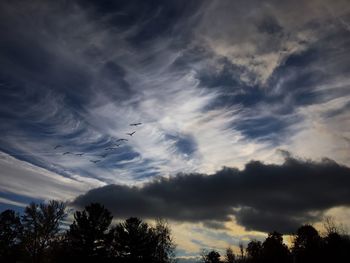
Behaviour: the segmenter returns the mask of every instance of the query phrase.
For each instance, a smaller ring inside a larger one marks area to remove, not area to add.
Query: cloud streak
[[[1,152],[0,159],[0,173],[2,180],[0,187],[0,192],[6,193],[10,193],[31,198],[35,198],[41,200],[57,199],[58,200],[70,200],[79,194],[98,185],[102,186],[104,183],[95,179],[82,177],[78,175],[70,174],[71,179],[66,175],[61,175],[50,171],[27,163],[14,158]]]

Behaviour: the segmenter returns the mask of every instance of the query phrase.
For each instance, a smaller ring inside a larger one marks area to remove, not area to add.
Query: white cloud
[[[13,200],[7,199],[9,198],[4,198],[0,197],[0,203],[10,205],[21,207],[25,207],[28,205],[23,203],[22,202],[18,202]]]
[[[18,195],[41,199],[48,200],[48,199],[69,200],[90,189],[104,185],[104,183],[95,179],[82,177],[77,175],[72,179],[55,173],[20,160],[14,158],[4,153],[1,153],[0,158],[0,177],[1,175],[0,191],[3,192],[13,193]]]
[[[208,8],[204,9],[202,20],[197,35],[198,41],[202,43],[206,43],[217,55],[227,57],[232,63],[243,67],[248,71],[249,75],[241,74],[241,80],[253,84],[260,84],[264,85],[277,67],[282,64],[287,57],[291,54],[298,53],[304,50],[311,44],[318,40],[326,30],[327,27],[332,27],[333,23],[339,26],[337,21],[350,10],[349,6],[346,1],[338,1],[334,2],[324,1],[270,1],[266,2],[256,1],[212,1]],[[322,24],[321,28],[312,27],[313,22]]]

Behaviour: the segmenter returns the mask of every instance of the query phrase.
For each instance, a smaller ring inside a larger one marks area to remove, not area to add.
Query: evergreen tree
[[[157,240],[155,234],[152,230],[148,225],[148,224],[137,218],[132,217],[117,225],[113,230],[113,249],[114,249],[116,258],[120,261],[117,262],[128,263],[132,263],[153,262],[155,259],[157,244]]]
[[[270,263],[288,263],[291,261],[290,254],[288,248],[283,242],[282,234],[281,234],[277,232],[273,232],[268,234],[268,236],[262,245],[262,254],[263,262]]]
[[[110,212],[101,205],[97,203],[92,203],[82,211],[77,211],[74,215],[74,221],[67,234],[71,257],[80,260],[87,262],[94,262],[100,259],[106,259],[109,244],[109,228],[113,217]]]

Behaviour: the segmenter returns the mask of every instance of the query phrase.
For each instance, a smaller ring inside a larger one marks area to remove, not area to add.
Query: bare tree
[[[157,219],[156,224],[156,225],[153,230],[154,235],[156,240],[155,259],[156,262],[161,263],[168,263],[175,262],[175,256],[174,251],[176,246],[175,245],[172,238],[170,228],[166,220],[162,219]]]

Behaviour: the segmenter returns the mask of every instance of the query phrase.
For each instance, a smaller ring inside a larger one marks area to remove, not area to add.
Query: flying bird
[[[132,136],[134,136],[132,135],[136,133],[136,131],[134,131],[130,133],[126,133],[127,135]]]
[[[63,155],[71,154],[71,152],[64,152]]]
[[[64,146],[61,145],[57,145],[53,148],[56,149],[57,149]]]
[[[133,123],[129,125],[131,126],[138,126],[143,124],[140,122],[138,123]]]
[[[78,153],[74,155],[80,156],[83,156],[85,154],[83,153]]]
[[[108,154],[106,154],[98,155],[102,158],[105,158],[107,155]]]
[[[95,164],[101,161],[102,160],[90,160],[90,162],[95,163]]]

